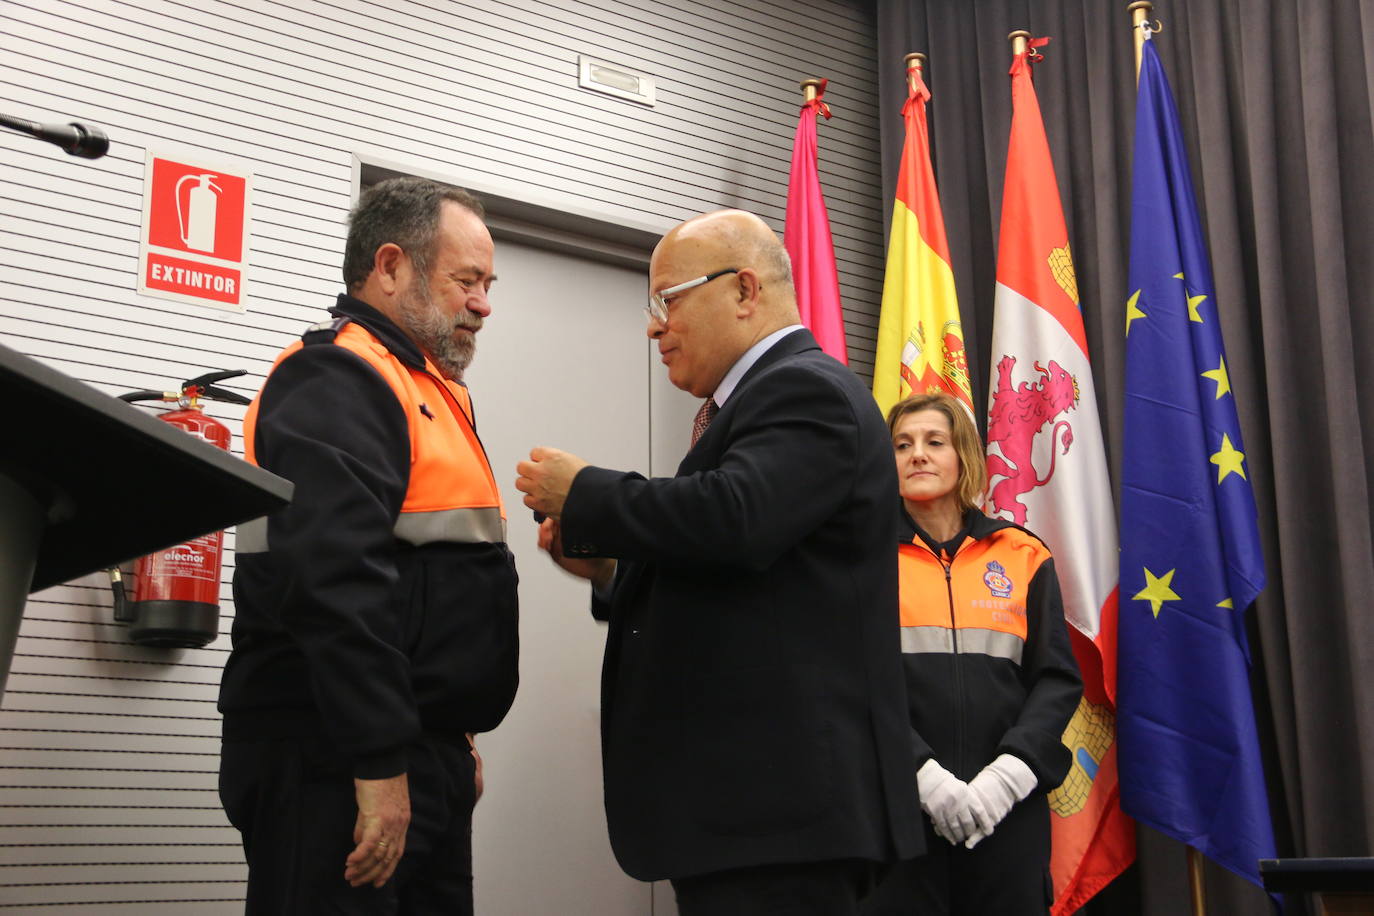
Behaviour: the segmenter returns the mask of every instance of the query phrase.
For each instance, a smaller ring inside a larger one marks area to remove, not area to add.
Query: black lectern
[[[1259,863],[1262,882],[1266,890],[1272,893],[1314,893],[1318,895],[1321,916],[1350,916],[1374,913],[1374,858],[1360,857],[1314,858],[1261,859]]]
[[[5,688],[26,594],[270,512],[289,502],[294,485],[32,359],[0,345],[0,404],[4,404],[4,432],[0,436],[0,696]]]

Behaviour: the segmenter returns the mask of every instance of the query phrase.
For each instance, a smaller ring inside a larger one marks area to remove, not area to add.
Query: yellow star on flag
[[[1217,607],[1222,608],[1229,609],[1233,609],[1234,605],[1232,599],[1228,597],[1222,601],[1217,604]]]
[[[1204,322],[1197,310],[1197,306],[1208,298],[1204,293],[1203,295],[1190,296],[1188,299],[1188,308],[1190,320],[1199,323]]]
[[[1223,433],[1223,441],[1220,451],[1211,456],[1210,462],[1218,466],[1218,485],[1231,473],[1237,473],[1243,479],[1247,479],[1243,468],[1244,454],[1233,447],[1229,441],[1229,435]]]
[[[1187,304],[1190,320],[1195,322],[1202,323],[1203,321],[1197,310],[1197,306],[1207,299],[1205,293],[1188,297]],[[1177,279],[1184,280],[1184,274],[1181,272],[1173,276]]]
[[[1220,359],[1220,364],[1218,369],[1207,371],[1200,374],[1213,380],[1217,383],[1217,388],[1215,398],[1219,400],[1222,396],[1231,392],[1229,381],[1229,376],[1225,365],[1224,354]]]
[[[1141,290],[1137,290],[1129,298],[1127,304],[1127,322],[1126,333],[1129,335],[1131,323],[1134,319],[1147,317],[1145,313],[1137,307],[1137,302],[1141,294]]]
[[[1147,568],[1143,568],[1146,579],[1146,587],[1133,596],[1133,600],[1145,600],[1151,603],[1153,615],[1157,619],[1163,603],[1170,600],[1182,600],[1180,596],[1171,589],[1170,584],[1177,569],[1172,569],[1161,577],[1157,577]]]

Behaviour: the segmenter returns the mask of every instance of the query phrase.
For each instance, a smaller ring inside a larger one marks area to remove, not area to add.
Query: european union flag
[[[1252,702],[1243,614],[1263,587],[1265,577],[1248,466],[1228,374],[1211,273],[1175,103],[1153,43],[1144,42],[1137,100],[1127,331],[1122,477],[1118,713],[1119,767],[1122,807],[1129,815],[1193,847],[1220,864],[1258,884],[1258,860],[1276,854]]]

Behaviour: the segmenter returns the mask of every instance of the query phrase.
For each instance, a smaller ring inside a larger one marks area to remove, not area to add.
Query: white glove
[[[968,783],[969,794],[980,802],[981,812],[975,809],[974,813],[977,820],[976,829],[969,832],[964,846],[969,849],[991,834],[996,826],[1004,819],[1016,803],[1026,798],[1037,785],[1038,779],[1026,763],[1014,755],[1003,753],[990,763]]]
[[[934,758],[929,758],[917,772],[918,789],[922,807],[930,818],[937,833],[953,845],[962,842],[977,830],[978,818],[987,819],[981,800],[974,799],[969,792],[969,786],[940,765]]]

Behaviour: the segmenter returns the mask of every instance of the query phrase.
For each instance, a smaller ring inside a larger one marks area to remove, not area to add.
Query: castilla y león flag
[[[1050,795],[1053,846],[1051,868],[1055,892],[1054,916],[1073,912],[1129,865],[1135,854],[1133,823],[1121,812],[1118,794],[1115,713],[1117,566],[1116,524],[1094,386],[1069,243],[1047,138],[1031,76],[1031,62],[1047,39],[1035,39],[1010,67],[1013,110],[1001,219],[996,286],[988,428],[989,513],[1029,527],[1045,540],[1055,557],[1073,649],[1084,678],[1084,696],[1063,737],[1074,759],[1066,781]]]
[[[874,396],[884,414],[895,403],[911,394],[942,390],[961,400],[973,412],[967,363],[949,250],[931,161],[925,108],[930,95],[917,70],[912,70],[908,98],[903,107],[905,137],[898,174],[877,339],[873,387]]]
[[[827,80],[821,80],[815,97],[803,104],[795,137],[790,173],[783,241],[791,259],[798,306],[803,324],[811,330],[824,351],[842,362],[848,363],[837,271],[829,220],[818,177],[816,119],[818,115],[830,118],[829,108],[822,100]]]

